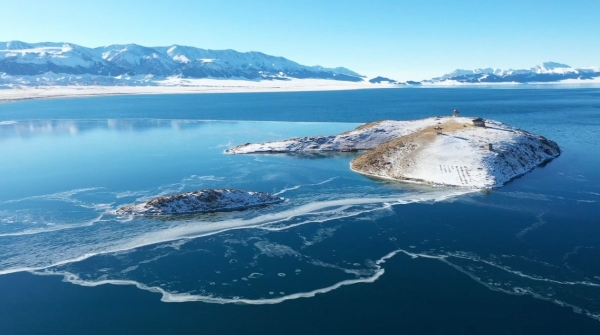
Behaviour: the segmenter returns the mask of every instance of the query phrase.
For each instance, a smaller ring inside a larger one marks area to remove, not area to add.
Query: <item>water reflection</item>
[[[20,138],[25,139],[40,136],[76,136],[86,132],[97,130],[107,130],[121,132],[142,132],[154,129],[163,128],[168,128],[177,131],[200,127],[210,121],[190,120],[141,119],[108,119],[104,120],[37,120],[15,121],[4,121],[0,122],[0,140],[11,138]],[[213,121],[216,122],[227,122],[233,124],[238,122],[232,121]]]

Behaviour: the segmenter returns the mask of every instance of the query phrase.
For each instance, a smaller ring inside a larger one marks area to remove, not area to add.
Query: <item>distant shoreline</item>
[[[411,85],[381,84],[374,84],[366,81],[360,82],[353,82],[319,79],[294,79],[286,81],[261,81],[206,79],[189,79],[170,84],[163,84],[144,86],[52,86],[20,87],[0,89],[0,103],[6,103],[37,99],[79,98],[124,95],[196,94],[233,93],[254,93],[297,92],[338,91],[347,90],[420,88],[424,89],[437,88],[459,89],[464,88],[491,89],[562,89],[595,88],[600,87],[600,82],[587,82],[525,83],[468,83]]]
[[[331,91],[388,88],[400,88],[395,84],[374,84],[367,82],[350,82],[330,80],[310,79],[303,79],[284,81],[256,81],[197,79],[182,85],[132,86],[50,86],[24,87],[0,89],[0,103],[14,102],[35,99],[47,99],[127,95],[185,94],[228,93],[249,93],[282,92]]]

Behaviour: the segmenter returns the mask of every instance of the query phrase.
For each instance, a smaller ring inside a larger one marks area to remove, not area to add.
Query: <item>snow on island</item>
[[[366,150],[374,148],[384,143],[394,139],[414,132],[436,124],[438,122],[433,118],[415,121],[394,121],[388,120],[369,123],[360,126],[353,130],[342,133],[338,135],[324,136],[315,136],[299,138],[295,138],[282,141],[259,143],[249,143],[231,148],[224,152],[231,154],[270,153],[307,152],[334,151],[347,151]]]
[[[560,149],[558,145],[542,136],[533,134],[496,121],[463,117],[434,117],[412,121],[396,121],[388,120],[364,124],[353,130],[338,135],[297,138],[283,141],[241,145],[225,151],[230,154],[336,151],[347,151],[370,150],[352,161],[350,165],[352,170],[366,175],[383,178],[441,185],[471,188],[493,188],[502,186],[511,180],[560,155]]]
[[[231,189],[207,189],[197,191],[157,197],[142,203],[121,207],[116,212],[117,215],[164,215],[213,212],[226,211],[241,210],[253,207],[279,203],[284,201],[284,198],[274,196],[264,192],[246,191]]]

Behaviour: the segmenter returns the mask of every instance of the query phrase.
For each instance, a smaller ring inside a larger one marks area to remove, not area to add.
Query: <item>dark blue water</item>
[[[596,170],[600,163],[600,90],[408,89],[332,92],[143,96],[28,101],[0,105],[0,310],[0,332],[9,334],[52,333],[318,333],[497,334],[597,334],[600,330],[600,210],[600,177]],[[230,145],[314,134],[332,134],[351,129],[359,123],[382,119],[410,119],[447,114],[457,107],[462,114],[492,118],[557,140],[564,152],[559,158],[495,191],[473,193],[374,180],[352,173],[347,166],[353,155],[325,157],[263,156],[226,156],[221,152]],[[251,211],[160,220],[120,218],[110,214],[116,207],[158,195],[209,187],[230,187],[279,193],[288,199],[285,204]]]

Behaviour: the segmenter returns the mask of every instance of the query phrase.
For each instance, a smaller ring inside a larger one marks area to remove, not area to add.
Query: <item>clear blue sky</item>
[[[305,65],[344,66],[369,76],[384,75],[400,80],[418,80],[440,75],[458,68],[496,67],[501,68],[527,68],[545,61],[556,61],[579,67],[600,66],[600,0],[462,0],[372,0],[368,1],[306,0],[230,0],[198,1],[108,0],[99,1],[59,0],[1,0],[0,41],[17,40],[28,42],[52,41],[69,42],[91,47],[112,44],[135,43],[148,46],[179,44],[212,49],[234,49],[240,51],[258,51],[291,59]]]

